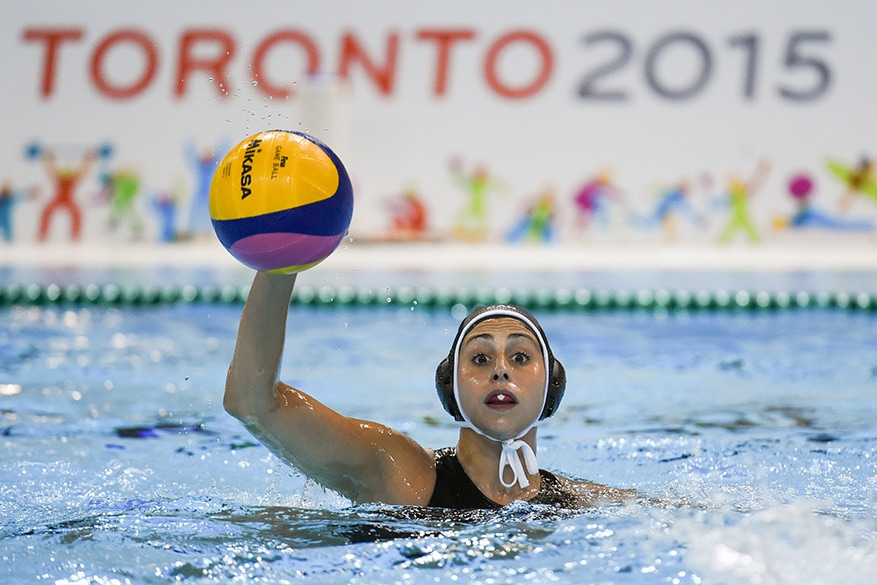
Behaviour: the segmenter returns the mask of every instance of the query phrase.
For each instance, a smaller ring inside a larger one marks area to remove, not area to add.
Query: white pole
[[[328,73],[316,73],[309,76],[300,89],[297,101],[300,124],[299,129],[323,141],[344,160],[349,149],[348,122],[348,94],[344,81],[334,74]]]

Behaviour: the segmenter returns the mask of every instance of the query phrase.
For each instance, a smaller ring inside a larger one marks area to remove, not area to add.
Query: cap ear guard
[[[454,397],[453,384],[453,367],[451,358],[446,358],[437,366],[435,379],[437,392],[441,403],[443,407],[456,421],[463,422],[464,419],[458,407]]]
[[[437,393],[443,408],[457,421],[462,422],[464,419],[455,399],[453,387],[453,364],[451,358],[445,358],[437,367],[435,376]],[[549,352],[550,359],[552,363],[551,374],[548,387],[548,391],[544,407],[539,420],[545,419],[553,415],[558,408],[565,391],[566,383],[566,377],[565,370],[561,362],[555,359]]]
[[[552,364],[552,368],[545,405],[539,421],[550,417],[557,411],[565,391],[566,383],[566,378],[565,369],[561,362],[551,356]]]

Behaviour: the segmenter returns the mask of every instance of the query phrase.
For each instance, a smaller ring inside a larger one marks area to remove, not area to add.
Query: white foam
[[[820,514],[814,502],[799,501],[788,505],[777,505],[744,517],[738,522],[711,522],[698,518],[682,519],[675,522],[670,530],[670,534],[686,543],[686,559],[705,582],[724,583],[731,585],[832,585],[840,583],[847,585],[871,585],[877,575],[877,545],[873,540],[873,527],[859,520],[847,520],[834,516]]]

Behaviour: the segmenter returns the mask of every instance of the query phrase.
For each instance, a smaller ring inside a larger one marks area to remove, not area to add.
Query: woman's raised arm
[[[405,435],[379,424],[348,418],[332,410],[308,395],[278,380],[286,332],[287,316],[296,276],[257,272],[242,314],[235,348],[227,378],[224,405],[228,412],[243,422],[250,432],[278,456],[324,486],[335,490],[357,502],[381,502],[391,504],[427,504],[436,481],[432,454]]]
[[[255,277],[242,313],[234,352],[227,376],[224,405],[228,412],[246,424],[248,420],[257,417],[274,408],[276,403],[275,388],[278,378],[285,337],[286,320],[292,292],[297,274],[277,275],[259,271]]]

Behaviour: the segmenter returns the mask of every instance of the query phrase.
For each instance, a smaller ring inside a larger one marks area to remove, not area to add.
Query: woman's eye
[[[482,354],[477,354],[479,355],[475,355],[472,359],[472,362],[477,365],[483,365],[488,362],[488,358],[486,355]]]
[[[522,353],[517,353],[512,356],[514,362],[520,365],[526,364],[530,360],[529,355]]]

